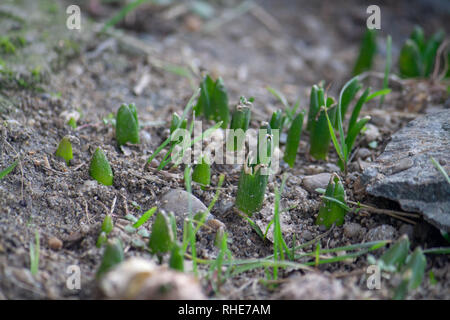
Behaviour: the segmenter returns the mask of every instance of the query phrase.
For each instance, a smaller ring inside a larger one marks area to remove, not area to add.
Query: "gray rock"
[[[331,173],[321,173],[316,175],[306,176],[304,177],[302,182],[305,189],[309,191],[311,193],[315,193],[315,189],[320,188],[326,188],[329,182],[331,177]]]
[[[327,277],[323,275],[315,273],[310,273],[303,276],[297,276],[292,278],[288,283],[283,286],[277,299],[296,300],[332,300],[343,299],[349,296],[340,280]]]
[[[443,167],[446,171],[450,172],[450,120],[450,110],[445,110],[427,114],[412,121],[392,136],[392,140],[388,144],[382,155],[368,168],[363,173],[361,181],[366,185],[366,190],[371,195],[397,201],[403,210],[411,212],[418,212],[424,214],[425,219],[440,229],[450,231],[450,185],[446,181],[443,175],[435,168],[430,159],[432,155]]]
[[[396,236],[397,232],[395,228],[389,225],[383,225],[376,227],[369,230],[365,237],[366,242],[385,240],[392,240],[396,238]]]
[[[167,212],[172,212],[178,217],[184,218],[188,217],[189,211],[189,196],[191,199],[191,207],[193,214],[207,211],[208,213],[206,219],[209,225],[214,226],[219,225],[224,226],[222,222],[218,221],[213,215],[209,213],[208,208],[198,198],[191,194],[183,190],[179,189],[174,189],[165,194],[160,200],[161,204],[161,209]]]
[[[344,224],[344,234],[347,238],[351,239],[352,238],[356,238],[360,236],[362,232],[362,228],[360,224],[348,222]]]

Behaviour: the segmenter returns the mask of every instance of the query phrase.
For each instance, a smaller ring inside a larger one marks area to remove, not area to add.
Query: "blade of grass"
[[[11,172],[12,172],[19,162],[19,160],[15,160],[12,164],[5,169],[0,172],[0,180],[10,173]]]
[[[433,164],[440,173],[445,177],[446,181],[450,184],[450,179],[447,173],[443,167],[431,156],[430,158]]]
[[[133,228],[138,228],[141,226],[151,218],[156,211],[158,207],[154,206],[143,214],[136,223],[133,224]]]
[[[384,75],[383,84],[383,89],[387,89],[388,87],[389,81],[389,77],[392,61],[392,49],[391,51],[392,43],[392,37],[388,34],[386,41],[386,62]],[[380,99],[379,108],[381,109],[384,102],[384,97],[383,95]]]

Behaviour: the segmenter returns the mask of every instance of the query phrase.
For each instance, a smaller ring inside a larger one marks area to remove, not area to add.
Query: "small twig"
[[[281,33],[283,29],[280,23],[270,14],[262,7],[256,3],[253,3],[252,7],[250,9],[250,13],[257,19],[270,31],[278,32]]]
[[[379,214],[385,214],[414,225],[417,223],[413,221],[403,217],[417,218],[421,217],[417,214],[409,213],[397,211],[385,209],[381,209],[377,208],[367,205],[352,201],[346,201],[351,204],[359,207],[371,212]]]
[[[435,58],[435,63],[432,78],[433,81],[440,81],[444,78],[447,71],[448,65],[448,60],[446,54],[445,56],[446,50],[445,52],[446,47],[450,44],[450,40],[446,39],[439,47]],[[444,68],[440,75],[439,73],[441,56],[443,56],[444,60]]]

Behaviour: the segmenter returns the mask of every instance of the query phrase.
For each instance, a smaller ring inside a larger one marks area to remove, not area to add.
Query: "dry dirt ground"
[[[282,91],[292,103],[300,96],[302,109],[308,108],[308,91],[313,84],[325,80],[334,96],[349,77],[365,25],[367,3],[359,1],[258,1],[263,10],[246,12],[218,26],[187,13],[174,18],[168,8],[144,7],[126,21],[124,35],[98,33],[98,25],[88,19],[102,20],[111,8],[91,9],[87,0],[80,3],[86,22],[75,41],[76,50],[45,74],[38,90],[6,86],[0,89],[3,97],[11,101],[0,115],[0,169],[4,168],[20,154],[21,164],[0,182],[0,298],[14,299],[61,298],[90,299],[96,297],[95,273],[101,261],[102,251],[95,246],[101,223],[116,197],[113,235],[122,239],[126,247],[125,257],[142,256],[153,259],[150,254],[134,246],[139,235],[125,233],[126,213],[138,216],[151,207],[170,189],[184,188],[183,167],[168,171],[145,166],[146,159],[167,136],[171,114],[181,112],[199,79],[195,76],[190,80],[167,71],[162,65],[169,64],[189,67],[199,72],[205,70],[224,79],[233,106],[241,95],[255,97],[255,110],[250,126],[255,127],[281,105],[265,88],[270,85]],[[320,203],[319,194],[305,190],[302,180],[304,176],[324,172],[336,172],[336,154],[331,152],[329,162],[312,160],[308,154],[308,134],[303,133],[295,167],[291,170],[282,165],[283,171],[269,182],[264,209],[254,217],[262,221],[272,214],[275,188],[280,184],[281,173],[289,175],[282,199],[282,208],[296,207],[286,213],[284,231],[289,243],[295,233],[297,245],[313,239],[326,232],[314,224]],[[334,228],[320,240],[323,249],[374,240],[379,236],[393,240],[408,232],[414,246],[430,247],[445,244],[437,230],[420,220],[413,226],[387,216],[362,213],[346,215],[344,226]],[[212,186],[216,186],[219,174],[226,174],[223,191],[212,213],[225,224],[230,240],[229,248],[235,258],[263,257],[272,253],[272,244],[259,238],[246,221],[237,215],[233,207],[240,167],[213,165]],[[429,32],[445,27],[447,17],[431,3],[420,1],[388,1],[382,8],[382,29],[379,36],[380,46],[375,69],[383,71],[385,47],[382,40],[388,33],[393,36],[394,67],[400,45],[416,23]],[[396,87],[383,106],[390,118],[388,123],[383,114],[373,112],[372,124],[380,130],[377,148],[371,150],[363,137],[358,141],[357,148],[370,149],[369,155],[354,158],[346,183],[349,197],[379,207],[399,209],[394,203],[368,197],[354,188],[364,163],[381,153],[391,134],[414,117],[414,112],[406,108],[404,94]],[[390,298],[392,285],[389,279],[383,279],[382,290],[367,290],[366,285],[367,256],[363,256],[349,262],[321,265],[316,271],[331,281],[339,281],[345,292],[330,296],[320,291],[334,288],[315,287],[317,297],[360,298]],[[217,298],[245,299],[278,298],[282,285],[269,288],[256,280],[264,277],[264,270],[253,270],[228,280],[217,294],[212,291],[207,281],[202,281],[205,295]],[[136,103],[141,125],[141,144],[127,147],[123,153],[117,148],[112,124],[102,121],[116,111],[122,102]],[[449,261],[447,256],[431,256],[427,263],[427,273],[433,271],[438,284],[432,285],[427,276],[420,289],[408,296],[418,299],[448,299],[450,295]],[[114,171],[114,185],[110,187],[99,185],[90,179],[88,172],[90,158],[97,147],[104,149]],[[74,148],[74,157],[69,167],[53,155],[59,142],[66,135],[70,135]],[[36,229],[41,237],[39,273],[33,277],[30,272],[29,247]],[[202,258],[214,258],[217,252],[213,245],[213,235],[201,233],[198,239],[198,255]],[[69,290],[66,286],[66,267],[77,264],[81,269],[81,290]],[[193,193],[207,205],[213,200],[214,188],[203,191],[194,184]],[[65,113],[74,111],[81,113],[77,129],[72,129],[66,124]],[[288,282],[294,275],[304,275],[303,271],[285,270],[280,277]],[[62,240],[63,246],[58,250],[51,249],[48,242],[52,236]],[[139,95],[135,92],[136,85],[147,75],[150,80]],[[26,0],[24,5],[9,3],[18,10],[30,8]],[[64,4],[54,10],[65,19]],[[217,4],[217,16],[227,9]],[[366,108],[367,113],[377,109],[377,103]],[[383,224],[387,234],[375,234]]]

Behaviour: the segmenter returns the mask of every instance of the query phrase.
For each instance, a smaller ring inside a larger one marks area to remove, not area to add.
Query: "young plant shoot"
[[[300,112],[293,120],[290,128],[288,132],[286,143],[286,148],[284,156],[284,160],[291,168],[294,166],[301,135],[302,131],[304,116],[304,112]]]
[[[67,137],[63,137],[59,144],[58,148],[55,153],[56,156],[61,158],[65,160],[67,167],[70,163],[70,160],[74,158],[73,157],[72,145],[70,141],[69,137],[65,136]]]
[[[228,127],[229,120],[230,116],[228,105],[228,95],[222,79],[220,77],[215,81],[207,74],[200,85],[201,91],[200,96],[194,109],[197,115],[204,115],[206,119],[210,119],[217,122],[222,121],[222,128],[224,129]]]
[[[205,189],[205,187],[210,185],[211,168],[210,167],[209,160],[204,157],[202,157],[200,163],[196,164],[193,171],[192,176],[192,180],[195,182],[199,183],[202,187],[202,189]]]
[[[272,150],[272,138],[270,126],[269,124],[261,126],[258,136],[257,151],[256,150],[257,156],[255,157],[249,151],[249,155],[243,166],[239,180],[237,193],[235,203],[237,208],[249,216],[251,216],[262,208],[266,188],[268,181],[268,170],[270,170]]]
[[[232,114],[232,117],[230,125],[230,129],[237,131],[242,130],[242,133],[245,133],[249,127],[251,115],[251,108],[253,99],[248,100],[244,97],[240,97],[240,102],[236,106]],[[227,141],[227,145],[230,149],[232,151],[242,150],[243,145],[244,141],[240,141],[237,136],[231,135],[228,139],[234,139],[234,141]],[[229,147],[233,144],[233,148]]]
[[[91,160],[90,166],[89,173],[92,178],[96,180],[100,183],[104,185],[109,186],[113,184],[113,173],[110,165],[102,149],[97,148]]]
[[[124,260],[124,254],[123,245],[120,239],[116,238],[115,239],[109,240],[106,245],[103,256],[101,264],[97,272],[96,277],[99,278],[114,267],[114,266],[118,264]]]
[[[359,115],[362,108],[363,104],[371,100],[376,97],[388,94],[392,90],[388,89],[383,89],[370,94],[370,88],[367,88],[358,100],[354,108],[348,125],[346,135],[344,132],[343,122],[345,113],[350,103],[362,87],[359,82],[359,77],[355,76],[345,84],[340,93],[336,115],[336,121],[340,139],[339,142],[334,131],[333,121],[327,111],[327,107],[322,107],[326,112],[327,121],[333,144],[339,157],[338,164],[341,170],[346,174],[349,160],[353,145],[358,135],[370,119],[368,116],[358,120]]]
[[[428,77],[432,72],[436,58],[437,51],[445,36],[444,32],[440,31],[436,33],[427,41],[422,28],[417,26],[416,26],[410,36],[406,41],[401,50],[398,63],[401,77],[405,78]]]
[[[336,112],[336,107],[332,106],[336,103],[332,97],[325,98],[324,88],[314,85],[311,90],[310,105],[308,123],[310,126],[310,155],[316,159],[325,160],[327,159],[331,137],[328,127],[328,123],[325,112],[322,107],[326,104],[330,118],[333,122]]]
[[[367,29],[364,34],[362,41],[360,50],[359,55],[354,67],[353,71],[353,75],[357,75],[363,72],[371,69],[373,62],[374,57],[377,49],[376,42],[376,29]]]
[[[155,220],[152,226],[152,230],[149,242],[149,247],[152,253],[156,255],[161,263],[162,260],[162,256],[171,250],[173,246],[175,237],[171,223],[169,217],[163,212],[159,212],[156,216]]]
[[[334,223],[338,226],[343,224],[346,211],[341,204],[336,202],[339,202],[345,205],[346,203],[346,197],[344,188],[342,183],[338,175],[333,174],[325,192],[325,196],[322,200],[322,204],[320,208],[318,216],[316,220],[316,224],[325,226],[328,230]],[[338,200],[334,202],[332,199]]]
[[[96,246],[99,248],[107,241],[107,235],[112,231],[113,227],[113,223],[111,215],[107,214],[109,215],[106,215],[103,221],[101,228],[101,232],[97,240]]]
[[[139,126],[136,108],[134,104],[130,104],[127,106],[126,104],[122,104],[120,108],[118,109],[116,117],[116,138],[118,146],[124,145],[128,142],[133,144],[137,144],[140,142],[139,135]]]

